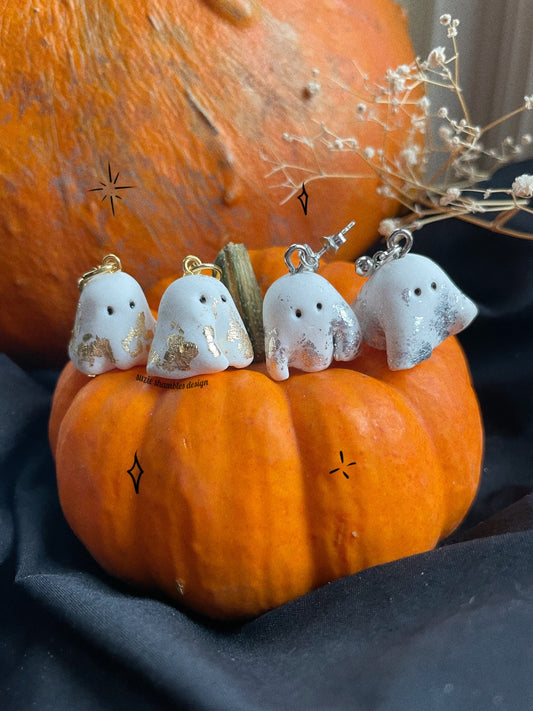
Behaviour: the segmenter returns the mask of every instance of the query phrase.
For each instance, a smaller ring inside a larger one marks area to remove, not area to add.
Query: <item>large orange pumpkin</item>
[[[362,146],[384,147],[389,158],[396,153],[410,130],[411,107],[402,107],[400,127],[385,139],[380,125],[357,120],[356,108],[363,90],[362,72],[372,84],[385,76],[386,70],[414,60],[402,8],[391,0],[322,0],[308,4],[297,0],[154,0],[150,2],[55,0],[21,11],[19,0],[0,0],[0,233],[2,241],[0,279],[0,350],[24,362],[63,364],[76,303],[63,288],[107,252],[118,253],[147,288],[176,269],[185,255],[194,252],[209,261],[227,241],[244,241],[250,246],[284,245],[329,234],[353,219],[359,222],[346,249],[359,254],[375,239],[378,222],[395,209],[393,203],[376,194],[376,180],[315,182],[310,187],[307,217],[296,197],[280,206],[286,192],[273,189],[265,176],[272,167],[262,155],[289,163],[302,160],[282,134],[315,135],[322,120],[338,135],[356,136]],[[344,152],[323,152],[321,167],[329,173],[360,172],[365,165]]]
[[[451,337],[435,349],[430,359],[407,371],[389,371],[384,353],[367,347],[352,363],[337,364],[320,373],[293,373],[286,382],[269,380],[263,365],[180,381],[148,380],[143,368],[110,372],[90,380],[67,364],[57,385],[50,424],[50,439],[55,456],[60,500],[70,526],[99,563],[112,574],[145,587],[159,589],[193,609],[218,619],[254,616],[335,579],[371,566],[430,549],[460,523],[472,500],[479,480],[482,443],[480,414],[465,360],[457,340]],[[336,261],[319,270],[350,301],[363,281],[354,275],[353,265]],[[281,249],[254,252],[251,258],[263,289],[284,270]]]

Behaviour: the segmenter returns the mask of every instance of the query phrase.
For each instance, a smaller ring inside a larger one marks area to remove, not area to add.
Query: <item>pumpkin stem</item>
[[[242,244],[228,243],[218,254],[214,262],[222,271],[222,280],[230,292],[244,323],[251,341],[254,353],[254,362],[260,362],[265,360],[264,334],[262,312],[262,296],[246,247]]]

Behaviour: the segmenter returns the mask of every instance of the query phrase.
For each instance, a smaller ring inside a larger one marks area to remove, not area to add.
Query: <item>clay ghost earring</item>
[[[90,376],[98,375],[114,368],[125,369],[146,363],[148,351],[154,334],[155,322],[142,289],[135,279],[122,271],[119,258],[111,254],[103,259],[102,264],[90,270],[79,279],[78,284],[81,293],[78,304],[72,336],[69,345],[69,356],[78,370]]]
[[[271,285],[264,297],[263,314],[267,371],[274,380],[280,381],[289,378],[289,366],[308,372],[324,370],[335,360],[350,361],[357,355],[361,342],[361,333],[357,319],[349,305],[328,281],[316,273],[320,258],[327,249],[337,250],[346,240],[344,234],[356,223],[352,223],[332,237],[324,237],[325,247],[315,254],[308,245],[293,244],[285,253],[285,261],[290,273],[283,276]],[[294,253],[299,255],[299,265],[295,266],[291,260]]]
[[[362,328],[364,341],[374,348],[386,350],[388,366],[393,370],[409,369],[431,356],[432,350],[450,335],[456,334],[468,326],[477,314],[477,307],[468,297],[464,295],[441,268],[429,258],[409,253],[413,242],[412,234],[403,228],[393,232],[387,240],[387,250],[370,257],[360,257],[355,264],[358,275],[369,277],[352,306]]]
[[[197,375],[222,371],[231,366],[243,368],[253,361],[253,351],[247,332],[229,291],[220,280],[221,270],[213,264],[203,264],[197,257],[189,256],[183,261],[184,275],[173,282],[163,294],[159,307],[157,327],[148,358],[147,372],[151,375],[156,375],[171,379],[182,379]]]

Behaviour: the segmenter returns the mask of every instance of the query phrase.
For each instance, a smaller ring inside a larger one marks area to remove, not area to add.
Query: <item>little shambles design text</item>
[[[177,381],[167,381],[140,374],[136,374],[136,380],[146,384],[161,388],[167,389],[184,390],[182,389],[202,388],[208,385],[208,379],[201,380]]]

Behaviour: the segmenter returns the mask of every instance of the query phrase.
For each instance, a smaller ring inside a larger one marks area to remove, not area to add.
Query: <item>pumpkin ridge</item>
[[[194,549],[189,551],[181,531],[187,531],[191,540],[195,538],[195,521],[192,511],[191,497],[184,494],[181,482],[185,474],[180,464],[179,443],[186,441],[188,434],[187,430],[181,431],[176,427],[173,417],[178,411],[184,398],[191,394],[184,391],[162,390],[157,392],[151,419],[144,432],[143,443],[148,461],[158,480],[149,494],[143,526],[151,535],[144,537],[144,553],[152,584],[164,588],[170,596],[183,598],[191,585],[198,585],[199,573],[194,554]],[[164,453],[163,460],[165,464],[163,473],[159,461],[161,457],[160,440],[162,434],[157,422],[164,422],[169,432],[175,432],[177,439],[171,437],[163,441]],[[155,390],[159,386],[147,385]],[[188,379],[182,381],[185,387]]]
[[[385,354],[369,347],[364,347],[359,364],[361,370],[388,384],[402,394],[422,424],[423,428],[431,432],[432,439],[437,451],[446,483],[443,505],[445,511],[441,539],[449,534],[462,520],[476,492],[479,482],[479,463],[483,452],[482,420],[466,359],[458,339],[452,336],[435,348],[432,357],[409,370],[392,372],[387,366]],[[453,383],[446,375],[453,371]],[[454,479],[450,480],[448,472],[454,472]],[[462,434],[463,430],[469,434],[465,438]]]
[[[439,498],[442,482],[438,468],[425,472],[418,458],[420,450],[424,451],[423,461],[434,462],[436,454],[426,433],[420,429],[415,413],[405,404],[401,395],[387,385],[348,368],[334,368],[326,373],[313,374],[313,378],[321,377],[334,405],[328,412],[327,418],[319,415],[321,428],[328,427],[329,417],[338,418],[337,428],[353,446],[358,444],[352,433],[354,428],[361,427],[362,450],[346,457],[361,461],[353,470],[364,469],[369,477],[360,488],[366,493],[372,489],[371,504],[363,497],[358,508],[349,503],[341,492],[333,510],[321,510],[319,502],[329,501],[324,485],[318,501],[319,483],[305,488],[311,499],[308,507],[319,520],[329,522],[320,529],[330,529],[330,541],[325,541],[324,535],[316,544],[317,568],[321,570],[319,584],[361,569],[368,563],[367,554],[375,563],[390,561],[390,552],[384,552],[387,547],[394,549],[399,544],[389,537],[386,547],[381,540],[380,525],[389,530],[392,526],[384,512],[385,505],[379,482],[375,477],[376,467],[371,462],[382,455],[365,445],[370,433],[381,433],[382,441],[375,443],[378,448],[392,448],[385,456],[394,469],[382,475],[404,483],[392,488],[401,492],[398,502],[388,501],[389,511],[409,509],[418,500]],[[441,512],[428,514],[421,502],[420,509],[426,511],[426,521],[413,521],[413,532],[408,534],[396,519],[395,531],[405,531],[400,546],[414,553],[433,547],[438,539],[441,528],[437,519]],[[299,409],[294,419],[296,430],[305,429],[305,438],[309,442],[309,430],[317,427],[317,414],[311,423],[304,415],[314,400],[320,399],[321,388],[314,384],[310,403]],[[371,412],[359,390],[367,393],[366,397],[372,404],[372,412],[379,411],[379,403],[394,403],[395,420],[390,419],[391,408],[388,404],[376,420],[366,422],[358,412]],[[303,401],[308,376],[290,378],[293,403]],[[407,428],[413,441],[397,441],[396,428]],[[348,408],[335,394],[351,391],[354,400]],[[337,460],[337,483],[343,482],[343,464]],[[356,545],[364,545],[363,555],[348,552]],[[346,519],[338,519],[338,510],[344,506],[349,515]],[[340,444],[337,451],[328,441],[327,448],[331,456],[341,451]],[[323,554],[328,545],[337,553]],[[328,570],[326,565],[334,560],[336,568]],[[333,475],[325,469],[322,480]],[[339,546],[344,546],[345,554],[339,554]],[[338,537],[343,529],[344,544]],[[418,488],[423,481],[427,491]],[[365,457],[370,463],[365,467]],[[327,486],[333,485],[330,478]]]

